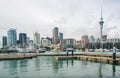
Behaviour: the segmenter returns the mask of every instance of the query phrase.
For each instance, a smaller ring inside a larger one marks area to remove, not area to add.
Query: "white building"
[[[89,39],[89,43],[95,43],[95,39],[94,36],[90,36]]]
[[[49,47],[51,45],[51,41],[45,38],[41,40],[43,41],[41,42],[43,47]]]
[[[40,34],[36,32],[34,34],[34,41],[33,41],[35,46],[38,46],[39,48],[40,44]]]

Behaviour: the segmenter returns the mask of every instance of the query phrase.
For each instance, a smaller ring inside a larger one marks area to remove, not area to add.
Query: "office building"
[[[27,37],[26,33],[20,33],[19,36],[19,41],[20,45],[22,48],[26,46],[27,42]]]
[[[11,47],[15,47],[17,44],[17,36],[16,29],[10,29],[7,34],[8,36],[8,46]]]
[[[8,37],[4,36],[2,38],[2,46],[3,48],[7,47],[7,38]]]
[[[63,33],[59,33],[59,35],[60,47],[63,48]]]
[[[59,27],[55,27],[53,30],[53,36],[52,41],[53,45],[57,45],[59,42],[58,31],[59,33],[58,28]]]
[[[87,35],[83,35],[82,38],[82,47],[85,48],[89,45],[87,45],[89,41],[88,39],[88,36]]]
[[[40,34],[37,32],[35,32],[34,35],[34,41],[33,41],[35,46],[40,47]]]

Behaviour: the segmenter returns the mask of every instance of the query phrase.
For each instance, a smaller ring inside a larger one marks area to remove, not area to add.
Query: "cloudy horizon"
[[[82,35],[86,35],[85,34],[90,36],[92,35],[96,37],[96,38],[100,36],[100,28],[99,23],[101,15],[101,5],[103,8],[103,16],[104,24],[103,33],[106,34],[107,34],[108,38],[120,38],[120,31],[119,33],[120,27],[119,28],[120,19],[120,1],[118,0],[74,0],[0,0],[0,31],[1,31],[0,35],[1,39],[0,40],[2,39],[2,36],[7,35],[7,31],[11,28],[16,28],[17,30],[17,34],[20,33],[28,33],[26,34],[30,37],[33,37],[33,32],[37,31],[40,33],[41,37],[45,37],[48,36],[52,37],[52,30],[54,27],[58,27],[60,32],[63,32],[64,34],[64,38],[74,38],[78,40],[80,40]]]

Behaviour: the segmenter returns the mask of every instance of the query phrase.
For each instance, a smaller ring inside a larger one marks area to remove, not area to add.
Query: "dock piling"
[[[116,64],[116,48],[114,46],[113,51],[113,64]]]

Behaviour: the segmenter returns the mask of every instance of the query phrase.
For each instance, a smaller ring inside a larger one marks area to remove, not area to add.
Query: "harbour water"
[[[120,78],[120,67],[119,65],[115,65],[100,63],[90,62],[86,61],[74,60],[57,60],[53,57],[55,56],[39,56],[39,57],[31,59],[18,60],[0,61],[0,78]]]

